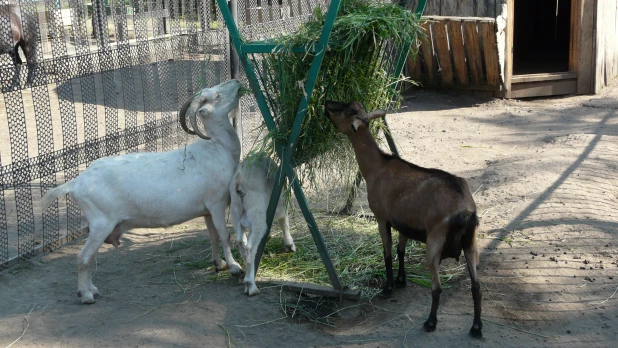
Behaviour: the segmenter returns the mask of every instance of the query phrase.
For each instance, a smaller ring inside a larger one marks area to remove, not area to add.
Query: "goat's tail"
[[[475,233],[476,229],[479,224],[479,220],[476,212],[463,211],[452,216],[449,221],[448,233],[443,250],[442,257],[443,259],[449,257],[455,258],[458,260],[462,250],[471,246],[475,241]]]
[[[479,224],[479,219],[476,212],[466,212],[458,214],[460,226],[464,229],[464,233],[462,237],[462,244],[463,248],[466,248],[474,243],[475,233],[476,229]]]
[[[232,181],[233,189],[231,190],[231,194],[237,194],[241,201],[244,194],[244,192],[242,187],[243,179],[243,173],[241,165],[239,165],[233,176]]]
[[[71,183],[69,182],[49,190],[42,198],[41,201],[41,205],[44,212],[51,204],[52,204],[55,199],[64,194],[70,193]]]

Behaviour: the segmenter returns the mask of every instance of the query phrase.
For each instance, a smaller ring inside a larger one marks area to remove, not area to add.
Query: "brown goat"
[[[439,274],[439,267],[442,260],[449,257],[458,259],[463,249],[471,279],[474,308],[474,319],[470,335],[477,338],[482,337],[481,307],[481,298],[480,287],[476,272],[478,257],[475,232],[478,225],[475,203],[465,180],[441,170],[419,167],[398,157],[384,153],[376,143],[368,127],[371,119],[385,116],[385,112],[378,110],[367,114],[359,102],[344,103],[327,101],[325,107],[326,115],[338,130],[346,135],[352,143],[360,170],[366,182],[369,206],[377,220],[380,234],[383,244],[387,281],[381,294],[385,297],[391,297],[393,287],[404,287],[406,283],[404,256],[407,242],[409,238],[426,243],[426,261],[432,277],[432,304],[430,314],[424,325],[427,332],[435,330],[441,289]],[[397,250],[399,266],[397,279],[393,280],[391,227],[399,231],[399,242]]]

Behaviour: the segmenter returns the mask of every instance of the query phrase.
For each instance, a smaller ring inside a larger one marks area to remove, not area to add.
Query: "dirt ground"
[[[484,339],[476,340],[467,335],[472,322],[472,302],[467,274],[459,278],[442,295],[438,328],[431,334],[421,330],[430,308],[430,290],[411,283],[389,300],[342,301],[335,317],[336,328],[314,323],[284,314],[279,305],[280,298],[297,296],[262,282],[260,295],[249,298],[243,295],[243,286],[229,278],[206,282],[189,293],[183,285],[188,280],[202,277],[209,271],[163,272],[173,266],[174,259],[158,257],[182,241],[208,238],[199,220],[168,230],[131,230],[118,250],[105,246],[98,255],[94,282],[104,295],[95,305],[81,305],[76,295],[76,254],[85,241],[80,240],[0,274],[0,345],[18,347],[124,346],[181,347],[400,347],[404,346],[471,347],[567,347],[571,346],[610,347],[618,342],[618,241],[618,85],[614,86],[595,96],[564,97],[523,101],[486,100],[422,91],[410,96],[401,112],[388,116],[403,157],[419,165],[443,169],[469,179],[481,219],[479,238],[481,249],[479,272],[483,295]]]

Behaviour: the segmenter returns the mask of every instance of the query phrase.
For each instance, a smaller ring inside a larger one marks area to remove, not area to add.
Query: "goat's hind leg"
[[[245,267],[246,272],[244,280],[245,288],[244,293],[250,296],[252,296],[259,293],[259,289],[255,283],[255,261],[258,248],[261,241],[266,234],[267,228],[265,219],[253,219],[251,224],[252,226],[250,236],[245,248],[245,252],[247,256]]]
[[[473,325],[469,332],[470,336],[477,338],[482,338],[481,304],[482,300],[480,289],[480,284],[477,277],[476,268],[478,264],[478,252],[476,247],[476,243],[473,239],[470,246],[464,246],[464,254],[466,258],[467,267],[470,275],[471,283],[471,289],[474,305],[474,316]]]
[[[115,224],[107,221],[100,221],[98,222],[90,223],[90,234],[84,246],[77,256],[78,266],[78,288],[77,295],[80,296],[83,304],[91,304],[95,303],[95,299],[100,297],[98,289],[93,285],[91,269],[93,260],[95,255],[104,242],[108,235],[116,228]]]
[[[284,245],[284,251],[287,252],[296,252],[296,248],[292,237],[290,233],[289,220],[288,214],[286,213],[285,212],[284,216],[279,219],[279,224],[282,230],[283,239]]]
[[[13,49],[9,54],[11,56],[14,65],[20,65],[23,63],[20,56],[18,50],[19,46],[20,45],[16,44]]]
[[[437,241],[433,239],[428,239],[426,245],[426,262],[431,275],[432,285],[432,299],[431,310],[428,318],[424,323],[424,327],[427,332],[431,332],[435,330],[437,325],[437,312],[439,305],[441,292],[442,292],[439,274],[439,268],[440,266],[443,241]]]

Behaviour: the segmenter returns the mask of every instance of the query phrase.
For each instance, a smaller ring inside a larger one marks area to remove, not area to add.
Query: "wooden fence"
[[[416,59],[408,59],[407,69],[411,78],[427,87],[434,87],[441,86],[447,88],[467,89],[491,91],[499,91],[501,81],[496,34],[496,24],[494,18],[426,16],[427,22],[423,24],[428,39],[422,42]]]

